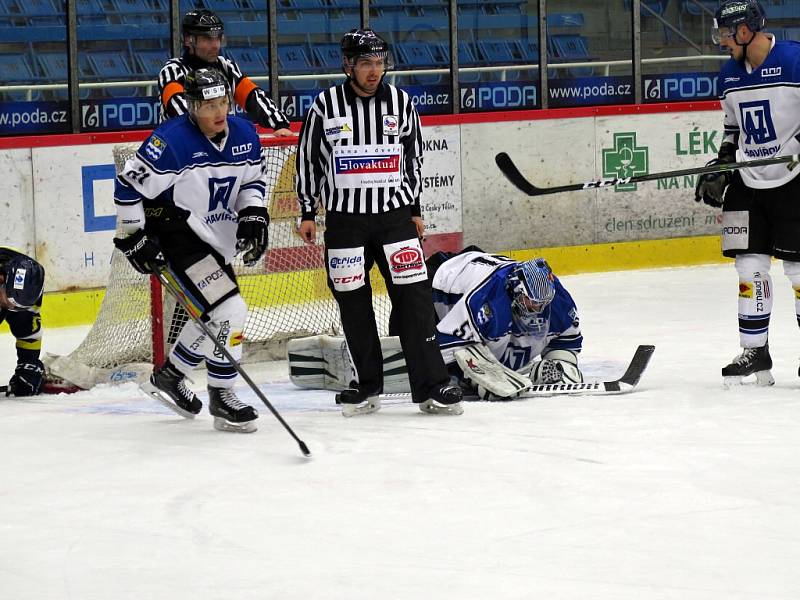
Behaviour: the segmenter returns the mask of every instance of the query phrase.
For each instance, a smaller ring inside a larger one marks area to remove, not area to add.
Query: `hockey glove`
[[[268,241],[268,234],[269,216],[266,208],[262,206],[251,206],[243,209],[239,212],[237,234],[237,241],[236,248],[238,252],[244,252],[243,259],[245,265],[251,267],[255,265],[267,249]]]
[[[708,205],[715,207],[719,207],[723,206],[726,191],[731,182],[732,172],[729,171],[704,174],[698,177],[695,194],[695,201],[700,202],[701,200]],[[722,144],[718,158],[708,162],[706,166],[731,163],[736,161],[736,147],[732,144],[727,142]]]
[[[33,396],[39,394],[43,383],[44,371],[44,366],[42,362],[34,358],[31,362],[18,363],[14,373],[9,382],[5,396],[12,395],[18,397]]]
[[[531,373],[531,380],[536,384],[573,383],[579,383],[583,381],[583,376],[578,367],[576,354],[569,350],[546,350],[542,355],[542,360],[534,364]]]
[[[147,274],[153,273],[160,267],[166,265],[166,262],[160,248],[156,242],[148,238],[144,230],[140,229],[131,235],[125,238],[114,238],[113,241],[115,245],[124,255],[138,273]]]

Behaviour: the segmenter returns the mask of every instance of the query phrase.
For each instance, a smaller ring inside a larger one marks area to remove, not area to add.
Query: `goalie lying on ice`
[[[513,398],[527,390],[532,383],[580,382],[583,378],[578,366],[577,355],[582,345],[577,308],[572,298],[543,258],[520,262],[468,248],[459,254],[437,253],[428,260],[429,273],[433,273],[433,292],[438,321],[437,328],[439,344],[451,375],[457,378],[467,393],[476,393],[485,399]]]
[[[505,257],[469,249],[458,254],[437,253],[427,261],[428,271],[433,276],[433,296],[438,318],[437,330],[438,342],[452,378],[459,382],[467,394],[487,399],[511,399],[522,394],[534,383],[582,382],[583,378],[578,366],[577,356],[583,344],[575,302],[542,258],[520,263]],[[352,377],[344,338],[318,336],[290,341],[288,348],[291,380],[298,386],[310,388],[343,389]],[[403,356],[397,337],[381,338],[386,392],[407,392],[407,380]]]

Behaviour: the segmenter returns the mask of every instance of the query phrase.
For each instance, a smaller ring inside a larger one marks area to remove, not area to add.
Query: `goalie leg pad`
[[[532,383],[529,378],[501,364],[486,346],[482,344],[475,344],[457,350],[454,355],[464,374],[464,378],[478,387],[479,395],[484,399],[506,399],[516,397],[530,389]]]
[[[569,383],[579,383],[583,382],[583,376],[578,367],[577,355],[573,352],[569,350],[550,350],[542,354],[541,359],[533,365],[531,372],[531,380],[536,384]]]

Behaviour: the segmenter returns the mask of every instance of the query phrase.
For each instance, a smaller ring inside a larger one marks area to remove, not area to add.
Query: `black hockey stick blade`
[[[6,394],[7,390],[8,392],[8,387],[7,385],[4,385],[0,386],[0,394]]]
[[[495,160],[496,164],[501,171],[510,182],[521,191],[526,194],[532,196],[539,195],[546,192],[535,186],[526,179],[518,169],[507,153],[502,152],[495,155]]]
[[[554,187],[540,188],[531,183],[519,170],[507,153],[501,152],[496,155],[495,160],[498,167],[510,182],[521,191],[529,196],[533,196],[588,189],[595,189],[625,184],[637,183],[668,178],[719,172],[733,171],[739,169],[785,163],[789,170],[796,168],[800,162],[800,155],[788,155],[731,163],[722,163],[685,169],[625,177],[616,177]]]

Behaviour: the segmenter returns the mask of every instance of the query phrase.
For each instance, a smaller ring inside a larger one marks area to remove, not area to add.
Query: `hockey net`
[[[305,245],[297,234],[299,210],[294,189],[296,137],[280,138],[264,137],[262,141],[267,171],[267,201],[270,218],[268,251],[257,266],[245,267],[238,255],[234,263],[240,290],[249,308],[244,334],[243,363],[285,357],[285,342],[290,339],[326,333],[334,335],[340,333],[340,319],[338,309],[327,287],[322,240],[324,216],[318,217],[316,245]],[[111,260],[109,281],[96,321],[81,344],[68,356],[45,355],[49,378],[65,380],[81,389],[88,389],[99,383],[111,383],[146,379],[155,364],[160,364],[180,332],[188,316],[160,286],[156,279],[137,273],[115,247]],[[381,276],[375,270],[371,275],[374,308],[380,334],[387,335],[390,304]],[[119,144],[113,150],[115,166],[118,173],[140,144]]]

